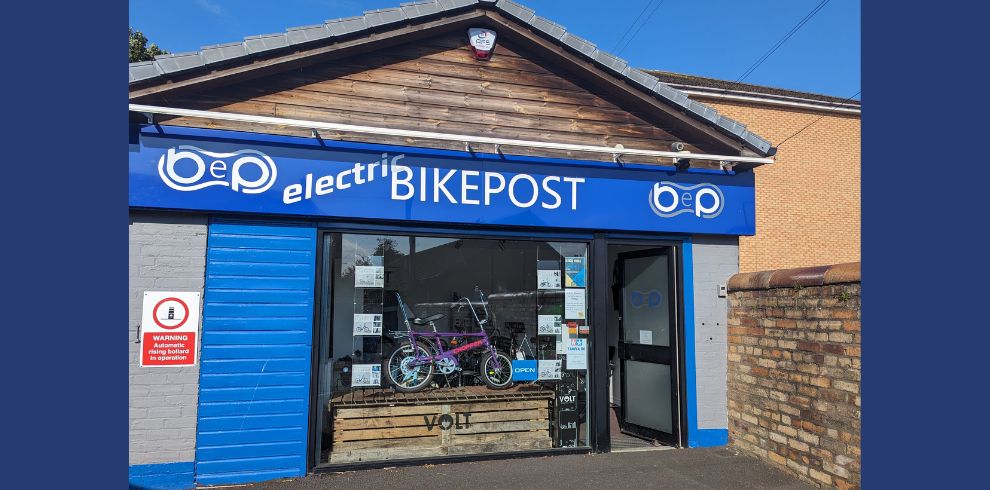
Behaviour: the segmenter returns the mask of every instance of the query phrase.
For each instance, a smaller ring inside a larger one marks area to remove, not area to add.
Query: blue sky
[[[731,80],[735,80],[818,4],[820,0],[766,0],[762,1],[722,0],[665,0],[620,54],[634,66]],[[151,41],[172,52],[192,51],[204,45],[240,40],[244,36],[283,31],[288,27],[321,23],[327,19],[356,15],[365,10],[397,6],[406,0],[129,0],[129,26],[144,32]],[[860,0],[830,0],[828,4],[744,81],[751,83],[848,97],[860,90]],[[523,4],[608,51],[616,52],[619,39],[649,2],[654,2],[643,18],[647,17],[660,0],[518,0]]]

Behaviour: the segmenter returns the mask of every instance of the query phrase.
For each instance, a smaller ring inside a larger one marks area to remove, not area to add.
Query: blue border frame
[[[129,488],[138,490],[145,489],[168,490],[175,489],[190,489],[195,487],[194,478],[194,462],[176,462],[174,463],[167,463],[132,465],[128,467],[128,484]]]
[[[699,430],[697,426],[697,405],[696,354],[694,342],[695,337],[693,267],[693,256],[692,241],[690,237],[685,237],[682,241],[683,298],[684,318],[684,354],[685,384],[684,388],[687,417],[686,416],[687,442],[687,447],[699,447]]]

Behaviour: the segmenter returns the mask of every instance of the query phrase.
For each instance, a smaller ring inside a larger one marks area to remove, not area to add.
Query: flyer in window
[[[375,335],[380,336],[382,333],[382,314],[354,314],[353,319],[353,336],[368,336]]]
[[[538,379],[543,380],[552,380],[561,379],[561,360],[538,360]]]
[[[560,335],[562,320],[560,315],[538,315],[538,335]]]
[[[564,261],[565,271],[565,286],[582,288],[586,287],[586,277],[585,258],[582,256],[576,256],[572,257],[565,257]]]
[[[561,285],[561,272],[557,269],[552,270],[538,270],[538,289],[545,290],[560,289]]]
[[[565,319],[574,319],[581,320],[585,319],[586,297],[586,290],[582,288],[566,288],[564,302],[565,310]]]
[[[572,370],[587,370],[587,339],[571,338],[567,350],[567,369]]]
[[[381,382],[381,364],[354,364],[352,367],[352,380],[351,385],[352,387],[375,386],[380,386]]]
[[[355,287],[362,287],[377,288],[384,287],[384,266],[355,266]]]

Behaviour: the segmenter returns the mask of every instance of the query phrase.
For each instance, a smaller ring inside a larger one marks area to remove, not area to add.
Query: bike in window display
[[[476,285],[475,290],[479,296],[484,318],[479,317],[471,300],[465,296],[457,301],[458,309],[467,306],[471,311],[479,332],[442,333],[437,331],[435,322],[444,317],[443,313],[421,318],[413,316],[399,294],[395,292],[399,309],[405,323],[407,338],[402,340],[387,358],[385,373],[389,381],[398,391],[409,393],[420,391],[430,385],[434,375],[438,370],[441,374],[448,375],[461,370],[462,354],[474,351],[482,351],[479,365],[480,376],[485,385],[492,389],[505,389],[512,385],[512,371],[510,357],[497,351],[485,328],[489,323],[489,313],[484,294]],[[454,337],[467,339],[463,344],[447,351],[443,346]],[[414,326],[428,326],[432,331],[416,332]]]

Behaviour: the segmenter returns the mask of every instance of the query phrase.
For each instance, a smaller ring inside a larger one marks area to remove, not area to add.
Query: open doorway
[[[611,244],[608,248],[610,293],[608,313],[610,432],[612,451],[652,449],[676,447],[680,439],[679,367],[678,336],[679,302],[677,280],[677,248],[673,246]]]

